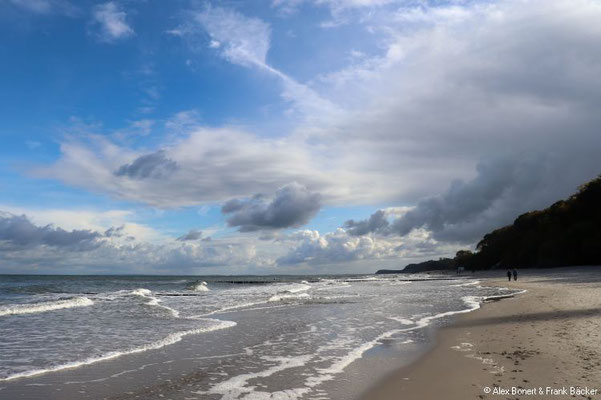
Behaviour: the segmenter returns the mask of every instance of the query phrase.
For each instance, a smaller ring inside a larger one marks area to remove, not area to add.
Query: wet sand
[[[454,324],[438,332],[436,345],[416,362],[395,372],[362,395],[364,400],[495,399],[563,399],[572,398],[601,399],[601,267],[587,268],[566,268],[550,270],[522,270],[517,282],[493,277],[476,276],[485,285],[501,286],[528,290],[516,297],[488,303],[478,310],[458,317]]]

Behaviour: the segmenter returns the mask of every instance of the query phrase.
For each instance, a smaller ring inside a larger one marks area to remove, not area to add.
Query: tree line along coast
[[[543,268],[569,266],[601,265],[601,174],[598,177],[580,186],[578,192],[566,199],[558,201],[546,209],[528,212],[519,216],[513,223],[495,230],[485,235],[476,246],[475,251],[459,250],[454,258],[443,258],[408,265],[402,270],[378,270],[377,274],[388,273],[412,273],[441,270],[455,270],[461,268],[468,270],[481,270],[515,268]]]

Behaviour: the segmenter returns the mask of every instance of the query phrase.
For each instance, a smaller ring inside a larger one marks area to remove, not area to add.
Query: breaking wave
[[[75,298],[28,304],[14,304],[0,307],[0,316],[38,313],[70,308],[90,306],[95,303],[87,297],[75,297]]]

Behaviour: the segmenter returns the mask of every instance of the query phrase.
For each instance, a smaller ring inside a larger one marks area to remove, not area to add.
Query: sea
[[[449,323],[455,315],[478,309],[483,302],[514,295],[511,289],[487,287],[472,277],[417,275],[251,276],[32,276],[0,275],[0,399],[249,399],[352,399],[394,369],[411,361],[430,346],[435,330]]]

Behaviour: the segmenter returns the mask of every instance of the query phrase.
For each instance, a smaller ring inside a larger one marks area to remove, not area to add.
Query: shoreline
[[[361,400],[438,399],[454,400],[477,399],[554,399],[571,397],[570,390],[578,398],[601,399],[601,311],[601,267],[563,268],[549,271],[533,270],[520,271],[519,280],[511,282],[488,274],[473,277],[484,286],[496,286],[528,290],[513,297],[485,303],[477,310],[458,316],[451,325],[442,328],[437,332],[433,346],[413,363],[399,369],[375,384],[360,396]],[[576,392],[578,386],[583,390]]]

